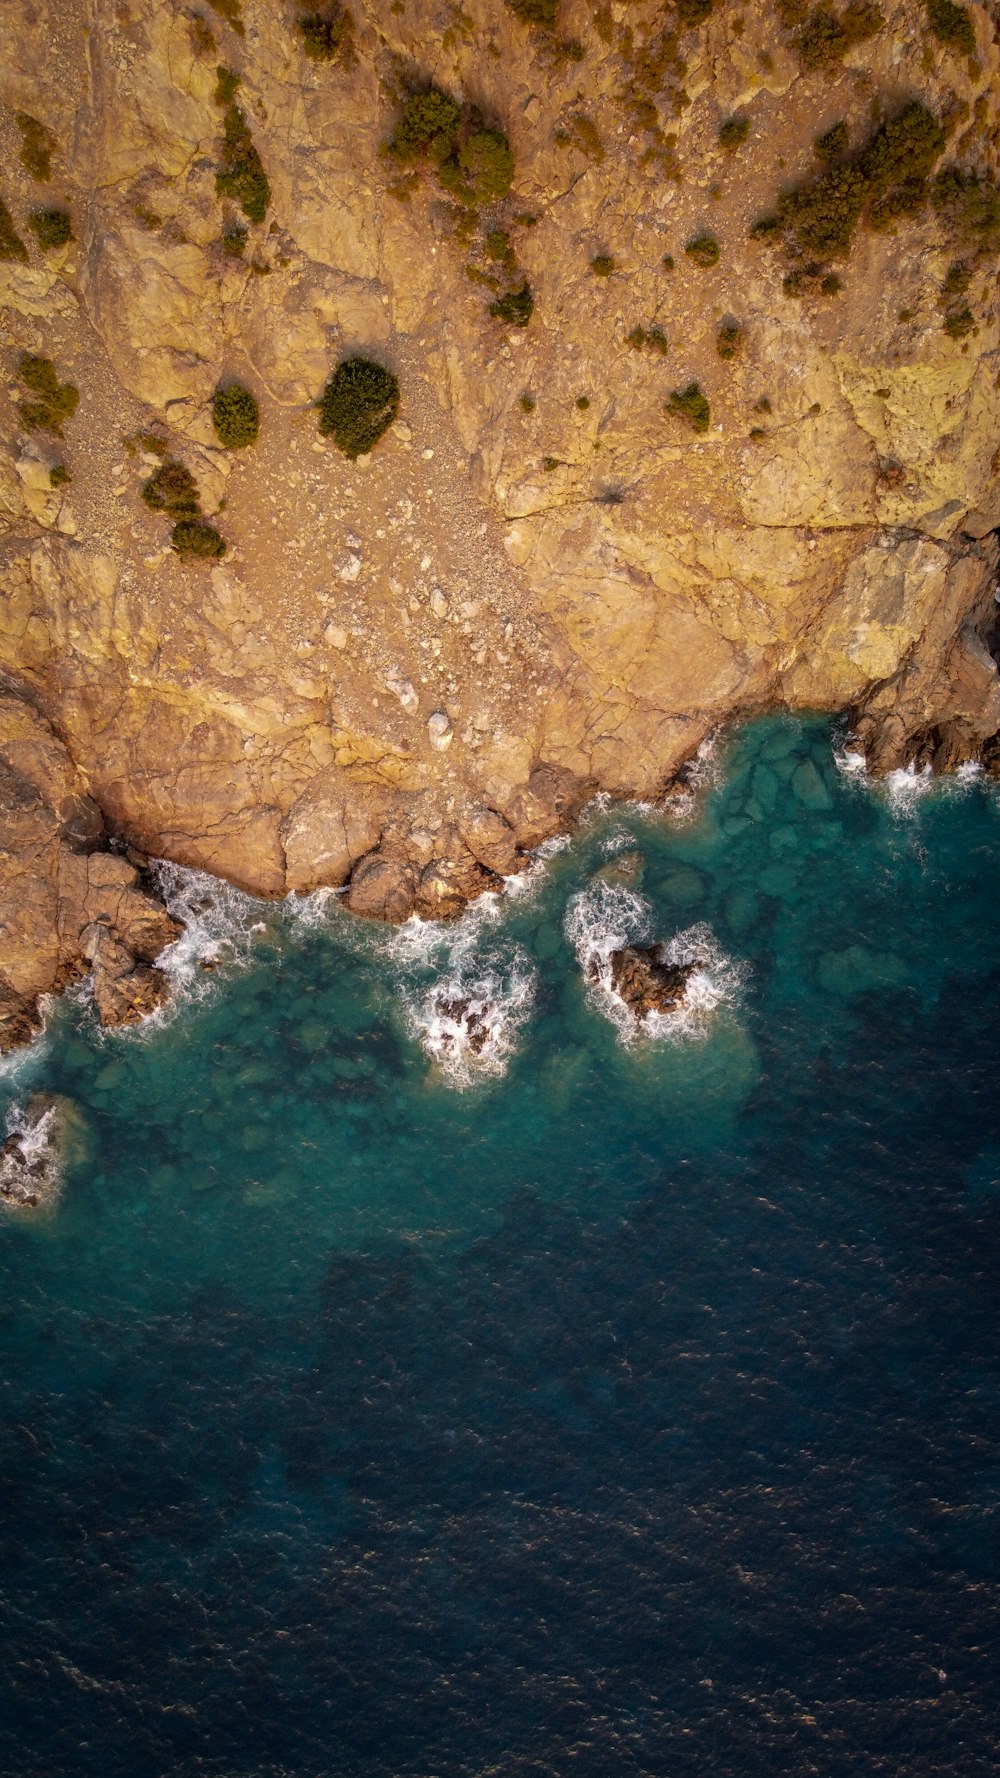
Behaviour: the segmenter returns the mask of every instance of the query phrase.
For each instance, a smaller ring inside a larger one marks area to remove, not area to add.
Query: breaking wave
[[[708,923],[699,922],[674,934],[663,946],[663,961],[673,965],[697,965],[687,983],[682,1006],[672,1013],[651,1012],[643,1019],[636,1019],[613,985],[611,955],[624,946],[649,944],[653,939],[651,904],[629,887],[598,880],[572,898],[566,911],[565,932],[574,947],[589,996],[596,1008],[614,1024],[624,1045],[631,1045],[640,1039],[672,1042],[706,1038],[716,1009],[736,1001],[746,969],[724,953]]]
[[[268,930],[272,906],[205,872],[162,860],[152,865],[155,886],[168,911],[183,927],[178,939],[161,953],[156,963],[169,979],[171,997],[136,1029],[151,1029],[168,1022],[183,1005],[206,999],[213,990],[214,972],[224,965],[247,966],[256,939]]]
[[[385,955],[396,964],[400,976],[399,991],[407,1027],[448,1085],[463,1090],[479,1078],[504,1075],[535,996],[536,974],[524,949],[506,939],[500,928],[505,910],[501,894],[486,894],[470,905],[456,923],[445,925],[414,916],[391,932],[383,942]]]
[[[869,771],[865,754],[851,747],[849,738],[842,747],[834,749],[834,762],[839,772],[848,780],[881,797],[893,815],[902,820],[912,817],[926,796],[933,792],[939,796],[951,796],[963,794],[983,782],[983,769],[978,761],[972,760],[963,763],[952,772],[936,775],[929,764],[919,766],[915,763],[893,770],[880,779]]]

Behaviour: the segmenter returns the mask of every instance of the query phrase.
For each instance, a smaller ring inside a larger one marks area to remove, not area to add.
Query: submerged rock
[[[20,1212],[51,1208],[58,1198],[66,1168],[84,1158],[87,1144],[87,1127],[83,1115],[73,1100],[61,1095],[37,1094],[30,1098],[22,1111],[15,1114],[16,1123],[0,1149],[0,1203]]]
[[[698,966],[694,961],[681,964],[667,962],[663,943],[656,943],[649,947],[625,946],[610,952],[611,987],[637,1019],[645,1019],[652,1013],[668,1014],[677,1011],[684,1005],[688,983]],[[599,971],[596,962],[590,966],[590,979],[599,979]]]
[[[451,996],[445,989],[434,997],[433,1010],[436,1017],[454,1026],[454,1031],[444,1029],[439,1038],[442,1047],[449,1050],[464,1049],[479,1056],[490,1040],[491,1032],[486,1016],[489,1007],[467,996]]]

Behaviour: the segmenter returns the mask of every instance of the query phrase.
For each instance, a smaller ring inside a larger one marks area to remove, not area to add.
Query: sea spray
[[[387,935],[383,950],[398,971],[398,989],[408,1030],[431,1059],[444,1082],[461,1090],[483,1076],[501,1077],[505,1072],[535,995],[536,975],[524,948],[510,940],[502,925],[505,911],[501,896],[489,893],[470,905],[457,922],[446,924],[413,917]]]
[[[203,871],[160,860],[152,866],[156,887],[169,912],[182,924],[181,935],[157,958],[157,966],[167,975],[171,988],[171,999],[145,1021],[142,1030],[156,1029],[173,1016],[179,1008],[189,1002],[204,1000],[212,990],[212,974],[220,964],[247,966],[256,940],[268,930],[275,904],[264,902]]]
[[[653,910],[650,903],[632,888],[600,878],[570,899],[565,920],[566,935],[575,949],[591,1003],[613,1023],[626,1047],[641,1038],[663,1041],[702,1039],[709,1033],[711,1016],[721,1005],[735,1003],[746,970],[724,953],[709,925],[701,921],[674,934],[663,943],[662,960],[670,966],[696,965],[686,984],[682,1007],[671,1013],[652,1012],[638,1020],[613,985],[612,955],[626,946],[648,944],[652,937]]]

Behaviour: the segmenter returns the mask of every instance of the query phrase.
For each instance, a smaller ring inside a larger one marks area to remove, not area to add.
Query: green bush
[[[57,463],[49,470],[49,480],[51,488],[56,489],[61,486],[68,484],[72,479],[69,471],[63,463]]]
[[[507,292],[490,305],[489,310],[490,315],[504,322],[524,328],[529,324],[534,309],[534,298],[528,282],[524,280],[518,287]]]
[[[0,261],[15,262],[28,262],[28,253],[26,247],[16,231],[12,216],[6,204],[0,198]]]
[[[725,119],[719,127],[718,138],[720,145],[728,152],[733,152],[740,148],[746,140],[750,129],[750,118],[744,114],[737,113]]]
[[[718,263],[720,256],[720,247],[715,237],[708,233],[703,233],[689,240],[684,250],[687,257],[701,268],[712,268]]]
[[[521,22],[551,30],[555,25],[558,7],[558,0],[507,0],[510,9]]]
[[[228,449],[241,449],[255,443],[259,433],[260,415],[259,404],[250,390],[236,382],[217,389],[213,397],[212,410],[213,425],[221,443]]]
[[[62,209],[53,208],[30,212],[27,224],[36,237],[41,248],[46,251],[56,250],[68,244],[73,238],[70,214]]]
[[[501,263],[510,258],[510,244],[508,234],[503,229],[494,229],[487,232],[484,238],[484,243],[487,255],[491,260]]]
[[[948,313],[943,323],[944,331],[951,337],[955,339],[965,338],[975,328],[975,318],[970,308],[966,306],[959,310]]]
[[[577,397],[575,403],[576,407],[579,411],[584,412],[588,410],[590,406],[590,400],[585,394]]]
[[[629,347],[635,350],[651,349],[663,356],[667,355],[669,348],[667,337],[662,329],[655,326],[647,330],[640,326],[636,326],[626,335],[625,342]]]
[[[440,164],[451,154],[456,139],[461,113],[460,105],[445,92],[433,86],[425,91],[411,95],[404,104],[402,117],[388,144],[389,152],[399,159],[410,160],[426,156]]]
[[[247,242],[248,232],[246,225],[234,222],[224,225],[221,238],[224,253],[233,257],[239,257],[244,254]]]
[[[200,509],[199,492],[193,475],[185,465],[174,459],[167,459],[155,470],[142,489],[142,499],[154,511],[180,515],[197,515]]]
[[[228,23],[239,36],[245,36],[245,28],[242,17],[241,0],[209,0],[209,4],[216,13]]]
[[[62,438],[62,423],[75,415],[79,400],[79,391],[73,384],[60,382],[52,360],[44,356],[24,353],[19,360],[18,373],[21,382],[35,399],[20,401],[19,412],[20,421],[30,430],[43,430]]]
[[[803,68],[810,72],[840,62],[852,47],[873,37],[886,22],[878,6],[863,0],[852,0],[839,16],[827,6],[818,6],[807,18],[795,35],[794,42]]]
[[[970,286],[972,275],[972,269],[967,263],[959,261],[952,264],[942,284],[942,296],[946,298],[965,294]]]
[[[605,254],[598,254],[590,260],[590,269],[596,275],[602,277],[608,277],[614,272],[616,262],[612,256]]]
[[[715,0],[676,0],[676,10],[679,21],[685,28],[691,28],[704,22],[714,10]]]
[[[991,251],[1000,247],[1000,192],[990,179],[981,172],[950,166],[941,171],[932,182],[930,192],[932,205],[938,211],[954,238],[963,244]]]
[[[215,104],[224,110],[233,103],[237,91],[241,83],[241,76],[223,65],[219,65],[216,70],[216,84],[213,96]]]
[[[504,198],[510,190],[515,170],[515,160],[506,137],[502,132],[490,129],[482,129],[472,133],[459,150],[457,158],[462,178],[474,195],[475,201],[482,205]]]
[[[530,392],[524,391],[519,398],[519,404],[522,410],[525,414],[529,414],[535,411],[536,407],[536,403],[535,399]]]
[[[820,259],[849,256],[854,232],[867,209],[871,226],[886,227],[896,216],[911,213],[925,202],[928,175],[945,144],[945,134],[937,120],[919,101],[911,101],[895,118],[885,121],[854,161],[828,167],[807,185],[781,193],[775,213],[759,220],[750,232],[757,236],[784,233],[788,249]]]
[[[839,121],[814,140],[814,153],[817,159],[824,163],[830,163],[840,160],[847,150],[849,139],[849,129],[845,121]]]
[[[332,437],[339,449],[351,460],[369,452],[396,418],[399,405],[399,386],[395,375],[381,364],[359,355],[342,361],[328,381],[319,404],[320,414],[319,428],[322,435]]]
[[[41,182],[48,182],[51,175],[51,158],[56,146],[55,139],[47,128],[40,121],[25,113],[19,112],[14,116],[22,138],[19,158],[21,163],[33,178]]]
[[[716,337],[716,350],[719,357],[727,362],[741,357],[746,339],[741,325],[734,320],[725,320],[719,324]]]
[[[697,382],[692,382],[683,389],[677,389],[672,392],[666,405],[667,412],[687,425],[696,433],[703,434],[709,430],[711,414],[709,401],[702,392]]]
[[[838,294],[842,288],[842,282],[838,275],[828,270],[823,264],[810,263],[797,267],[786,275],[783,281],[784,294],[790,298],[829,297]]]
[[[972,57],[976,50],[976,35],[972,16],[966,7],[955,3],[951,0],[928,0],[927,9],[928,23],[933,34],[943,46]]]
[[[183,518],[174,523],[171,534],[171,547],[180,555],[214,559],[222,557],[226,551],[226,542],[214,526],[200,518]]]
[[[230,197],[238,203],[250,222],[258,224],[264,221],[271,195],[268,181],[242,111],[234,103],[225,111],[222,166],[216,177],[217,195]]]
[[[332,61],[353,32],[353,22],[350,12],[335,1],[323,12],[312,12],[299,16],[298,28],[303,40],[303,51],[308,58],[317,61]]]

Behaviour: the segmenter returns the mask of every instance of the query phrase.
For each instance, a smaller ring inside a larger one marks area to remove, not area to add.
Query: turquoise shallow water
[[[0,1079],[6,1106],[40,1087],[72,1095],[87,1116],[89,1151],[47,1222],[0,1221],[3,1432],[0,1773],[88,1775],[537,1774],[976,1774],[996,1771],[1000,1346],[996,1323],[1000,1118],[994,1079],[1000,1029],[1000,946],[995,917],[1000,811],[994,789],[975,782],[876,791],[837,769],[829,726],[773,720],[748,728],[713,760],[694,814],[682,821],[632,809],[594,809],[572,846],[551,852],[524,887],[446,931],[393,933],[351,921],[335,897],[277,910],[218,892],[175,968],[184,990],[176,1017],[140,1035],[100,1037],[83,1005],[63,1006],[44,1045]],[[629,939],[685,935],[705,961],[695,1014],[667,1040],[628,1045],[580,965],[613,929]],[[440,1066],[427,998],[443,980],[487,983],[506,1015],[495,1072]],[[200,904],[205,885],[173,877],[174,893]],[[215,933],[220,967],[200,968]]]

